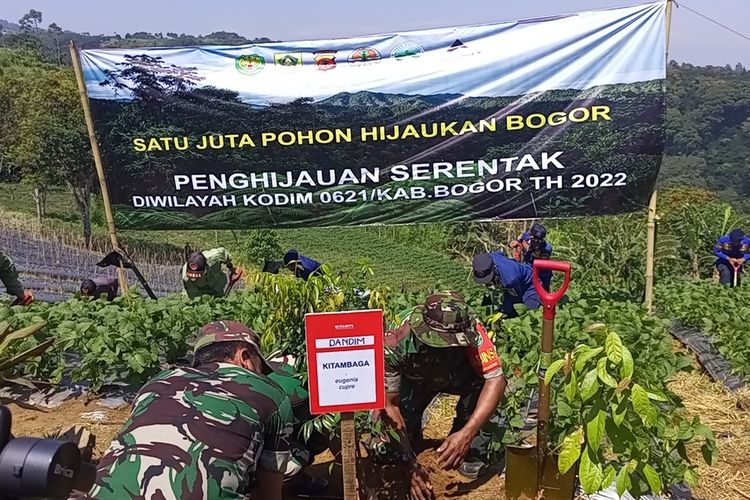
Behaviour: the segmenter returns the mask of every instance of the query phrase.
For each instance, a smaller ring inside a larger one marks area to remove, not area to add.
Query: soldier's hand
[[[416,461],[410,464],[410,495],[412,500],[431,500],[435,498],[434,492],[427,471]]]
[[[445,469],[453,469],[459,466],[461,462],[468,452],[474,436],[462,429],[463,430],[450,434],[437,450],[440,453],[439,460],[440,465]]]

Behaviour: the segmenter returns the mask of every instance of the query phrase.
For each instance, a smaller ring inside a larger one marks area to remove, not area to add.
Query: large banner
[[[340,39],[233,46],[100,50],[83,50],[82,64],[119,228],[151,229],[289,227],[560,217],[621,213],[643,208],[655,185],[663,152],[665,103],[665,1],[631,7],[512,22]]]

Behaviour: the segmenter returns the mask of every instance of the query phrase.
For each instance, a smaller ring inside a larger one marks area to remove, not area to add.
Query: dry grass
[[[691,373],[680,373],[669,387],[683,398],[687,411],[692,415],[698,415],[703,423],[714,431],[721,456],[719,461],[713,466],[705,465],[698,448],[689,451],[694,462],[699,465],[701,484],[693,492],[699,499],[714,500],[750,498],[750,389],[733,392],[726,391],[721,384],[712,382],[708,376],[701,372],[697,371]]]

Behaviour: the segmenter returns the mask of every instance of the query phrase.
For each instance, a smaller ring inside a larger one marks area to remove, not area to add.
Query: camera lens
[[[80,465],[80,452],[74,443],[26,437],[20,437],[9,441],[0,454],[0,496],[66,498],[74,485]]]

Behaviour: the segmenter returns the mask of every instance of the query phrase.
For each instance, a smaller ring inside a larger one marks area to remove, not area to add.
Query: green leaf
[[[616,488],[618,496],[622,497],[626,491],[627,491],[631,488],[632,484],[629,471],[627,466],[623,466],[620,470],[617,475]]]
[[[556,414],[561,417],[568,417],[573,415],[573,411],[571,407],[562,399],[558,399],[556,406]]]
[[[650,488],[653,493],[657,494],[661,493],[662,489],[662,482],[660,476],[652,466],[646,463],[643,468],[643,473]]]
[[[586,423],[586,438],[587,444],[594,452],[598,451],[605,433],[606,416],[606,412],[595,407],[589,415],[589,419]]]
[[[714,465],[718,459],[718,453],[713,445],[705,444],[701,446],[701,451],[705,462],[709,465]]]
[[[683,475],[684,480],[691,488],[695,488],[698,484],[699,480],[698,474],[694,468],[688,467],[685,471]]]
[[[563,441],[562,447],[558,457],[558,467],[560,472],[564,474],[574,466],[581,454],[581,441],[583,437],[583,428],[579,428],[574,432],[566,436]]]
[[[632,378],[634,369],[634,364],[632,356],[630,351],[627,347],[623,346],[622,353],[622,363],[620,367],[620,375],[622,379]]]
[[[602,488],[608,488],[615,481],[616,471],[612,465],[608,465],[604,471],[602,483]]]
[[[607,371],[607,364],[608,358],[602,358],[598,361],[597,368],[597,374],[599,379],[606,385],[613,388],[617,387],[617,382]]]
[[[656,401],[663,402],[667,402],[668,400],[666,396],[653,390],[646,390],[649,399]]]
[[[566,361],[563,359],[553,362],[547,370],[544,380],[545,384],[549,385],[552,379],[556,374],[563,366]]]
[[[618,366],[622,361],[623,357],[623,345],[621,340],[617,333],[612,331],[608,333],[605,343],[605,346],[608,359],[613,363]]]
[[[602,483],[602,475],[601,465],[592,461],[589,450],[585,449],[582,453],[579,468],[579,478],[581,485],[586,493],[591,494],[601,489]]]
[[[656,424],[657,418],[657,413],[655,408],[651,402],[646,391],[638,384],[633,384],[631,392],[631,403],[635,411],[641,418],[644,423],[652,427]]]
[[[592,397],[596,394],[599,388],[599,384],[597,378],[597,370],[592,368],[585,376],[581,383],[580,390],[583,401],[586,401]]]
[[[567,398],[569,402],[573,402],[575,400],[577,392],[577,378],[576,374],[573,370],[570,374],[570,380],[565,384],[564,391]]]
[[[623,398],[620,404],[614,403],[611,404],[611,409],[612,419],[616,426],[621,426],[624,420],[627,413],[627,400]]]
[[[587,361],[592,358],[596,356],[605,349],[601,347],[581,352],[576,358],[575,364],[575,368],[579,373],[583,370]]]

